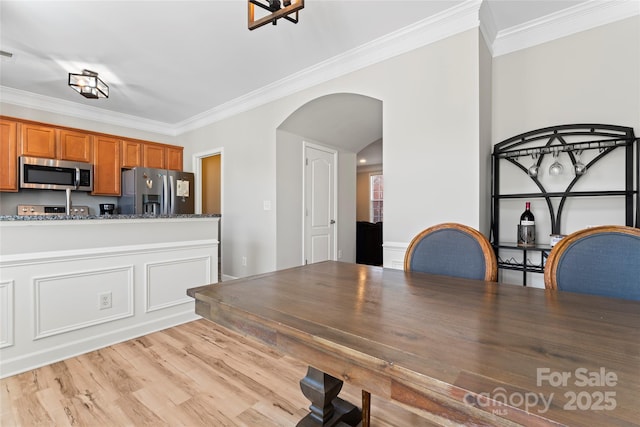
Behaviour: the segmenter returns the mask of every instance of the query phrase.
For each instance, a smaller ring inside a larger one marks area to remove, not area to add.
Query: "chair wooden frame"
[[[605,225],[579,230],[569,235],[556,244],[551,251],[545,265],[544,274],[545,289],[558,290],[557,277],[557,272],[558,264],[567,249],[571,247],[573,243],[586,237],[598,234],[615,232],[616,233],[627,234],[633,236],[640,237],[640,228],[617,225]]]
[[[493,248],[488,239],[481,233],[477,230],[469,226],[457,223],[441,223],[424,230],[414,237],[410,243],[405,254],[404,265],[405,270],[410,270],[410,264],[414,249],[423,237],[436,231],[444,229],[454,229],[462,232],[474,238],[479,244],[484,255],[485,265],[485,275],[483,280],[488,281],[497,281],[497,273],[498,269],[496,256]]]

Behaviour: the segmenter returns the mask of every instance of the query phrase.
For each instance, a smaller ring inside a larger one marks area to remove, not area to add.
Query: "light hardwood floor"
[[[239,335],[205,320],[199,320],[105,348],[2,380],[0,422],[2,426],[202,426],[294,426],[307,412],[309,404],[300,391],[298,382],[305,375],[307,366],[296,359],[283,355],[256,341]],[[372,396],[372,426],[428,426],[432,424],[401,408]],[[360,390],[345,384],[340,397],[355,403],[359,402]]]

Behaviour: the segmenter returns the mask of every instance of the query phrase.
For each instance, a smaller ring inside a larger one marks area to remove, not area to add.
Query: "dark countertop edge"
[[[185,214],[163,215],[155,215],[145,214],[131,215],[119,214],[117,215],[89,215],[85,216],[69,215],[71,216],[63,215],[31,216],[5,215],[0,215],[0,221],[49,221],[88,220],[106,220],[137,219],[170,219],[174,218],[178,219],[193,218],[220,218],[221,214]]]

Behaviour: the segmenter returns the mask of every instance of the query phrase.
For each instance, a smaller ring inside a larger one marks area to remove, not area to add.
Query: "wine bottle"
[[[535,245],[535,219],[533,214],[530,209],[530,202],[526,202],[526,206],[525,211],[521,214],[520,219],[518,226],[518,245],[527,246],[531,245]]]
[[[530,202],[526,202],[526,206],[525,210],[520,217],[520,225],[535,225],[535,219],[530,209]]]

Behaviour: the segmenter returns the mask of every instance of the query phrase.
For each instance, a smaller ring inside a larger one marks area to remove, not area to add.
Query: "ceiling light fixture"
[[[68,82],[69,86],[85,97],[90,99],[107,98],[109,97],[109,87],[98,77],[98,73],[86,69],[80,74],[69,73],[69,80]]]
[[[298,11],[304,7],[304,0],[282,0],[282,7],[280,0],[248,0],[248,29],[252,30],[267,24],[271,23],[276,26],[278,19],[283,18],[294,23],[298,23]],[[257,6],[270,12],[265,16],[255,20],[255,6]],[[295,18],[289,16],[295,12]]]

